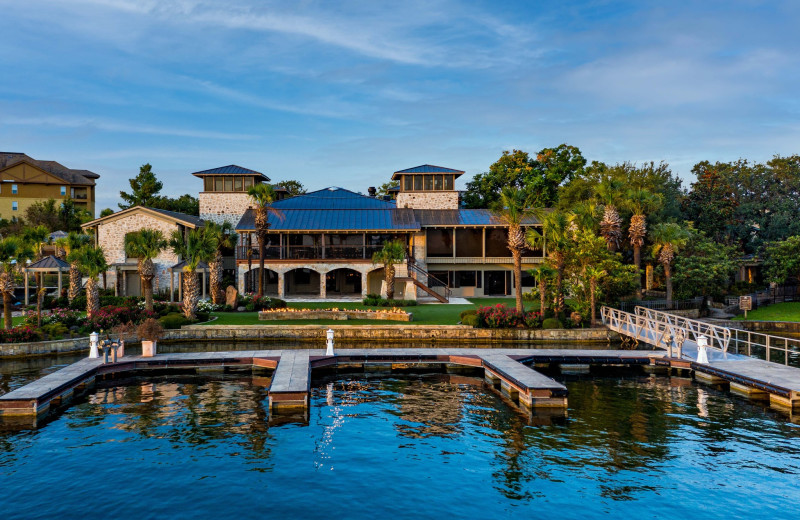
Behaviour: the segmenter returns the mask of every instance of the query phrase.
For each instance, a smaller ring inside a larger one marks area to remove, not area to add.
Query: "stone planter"
[[[157,351],[157,341],[152,341],[142,340],[141,343],[142,353],[142,357],[152,357],[156,355]]]

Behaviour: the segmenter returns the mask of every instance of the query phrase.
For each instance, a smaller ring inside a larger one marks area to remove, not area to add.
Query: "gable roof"
[[[204,221],[199,217],[182,213],[142,206],[136,206],[102,217],[81,225],[83,229],[100,226],[100,224],[109,222],[138,212],[184,225],[191,228],[195,228],[204,226]]]
[[[229,165],[192,173],[192,175],[200,177],[207,175],[250,175],[259,176],[266,181],[270,181],[270,178],[260,172],[242,167],[237,165]]]
[[[456,177],[462,175],[465,171],[448,168],[436,166],[428,164],[424,164],[419,166],[397,171],[392,176],[392,180],[399,178],[399,175],[404,174],[418,174],[441,173],[447,173],[456,174]]]
[[[88,170],[77,170],[68,168],[61,164],[55,161],[48,161],[36,160],[23,153],[9,152],[0,152],[0,171],[4,170],[21,163],[26,163],[31,165],[57,177],[69,184],[84,185],[95,185],[95,180],[101,176]]]
[[[370,209],[391,209],[396,207],[394,202],[363,195],[339,187],[331,187],[273,202],[272,207],[282,210],[297,209],[319,210]]]

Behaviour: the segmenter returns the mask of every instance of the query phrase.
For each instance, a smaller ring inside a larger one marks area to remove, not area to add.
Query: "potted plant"
[[[148,318],[139,325],[136,330],[137,334],[141,341],[142,351],[142,357],[153,357],[157,352],[157,341],[164,335],[164,328],[159,320],[152,318]]]

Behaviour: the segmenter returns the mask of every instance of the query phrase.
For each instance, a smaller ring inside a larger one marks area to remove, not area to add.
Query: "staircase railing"
[[[437,287],[441,287],[444,293],[443,297],[449,301],[452,292],[447,283],[434,276],[424,269],[418,266],[410,256],[407,260],[407,266],[409,274],[412,278],[417,279],[418,282],[423,283],[416,277],[421,275],[426,277],[427,281],[428,282],[423,284],[430,289],[435,290],[435,288],[431,286],[430,281],[432,280],[438,283]]]

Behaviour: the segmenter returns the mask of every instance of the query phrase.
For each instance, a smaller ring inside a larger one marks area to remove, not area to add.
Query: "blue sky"
[[[665,160],[688,182],[692,165],[701,160],[768,159],[773,155],[800,153],[800,34],[800,2],[723,1],[685,2],[478,2],[415,0],[400,2],[129,0],[0,0],[0,148],[99,172],[98,208],[116,207],[119,191],[144,162],[151,162],[169,194],[198,193],[201,183],[190,172],[233,163],[261,171],[275,180],[296,178],[312,189],[335,185],[361,191],[388,180],[393,171],[426,163],[466,170],[463,181],[487,168],[505,149],[518,148],[531,152],[565,142],[579,147],[587,158],[608,162]]]

